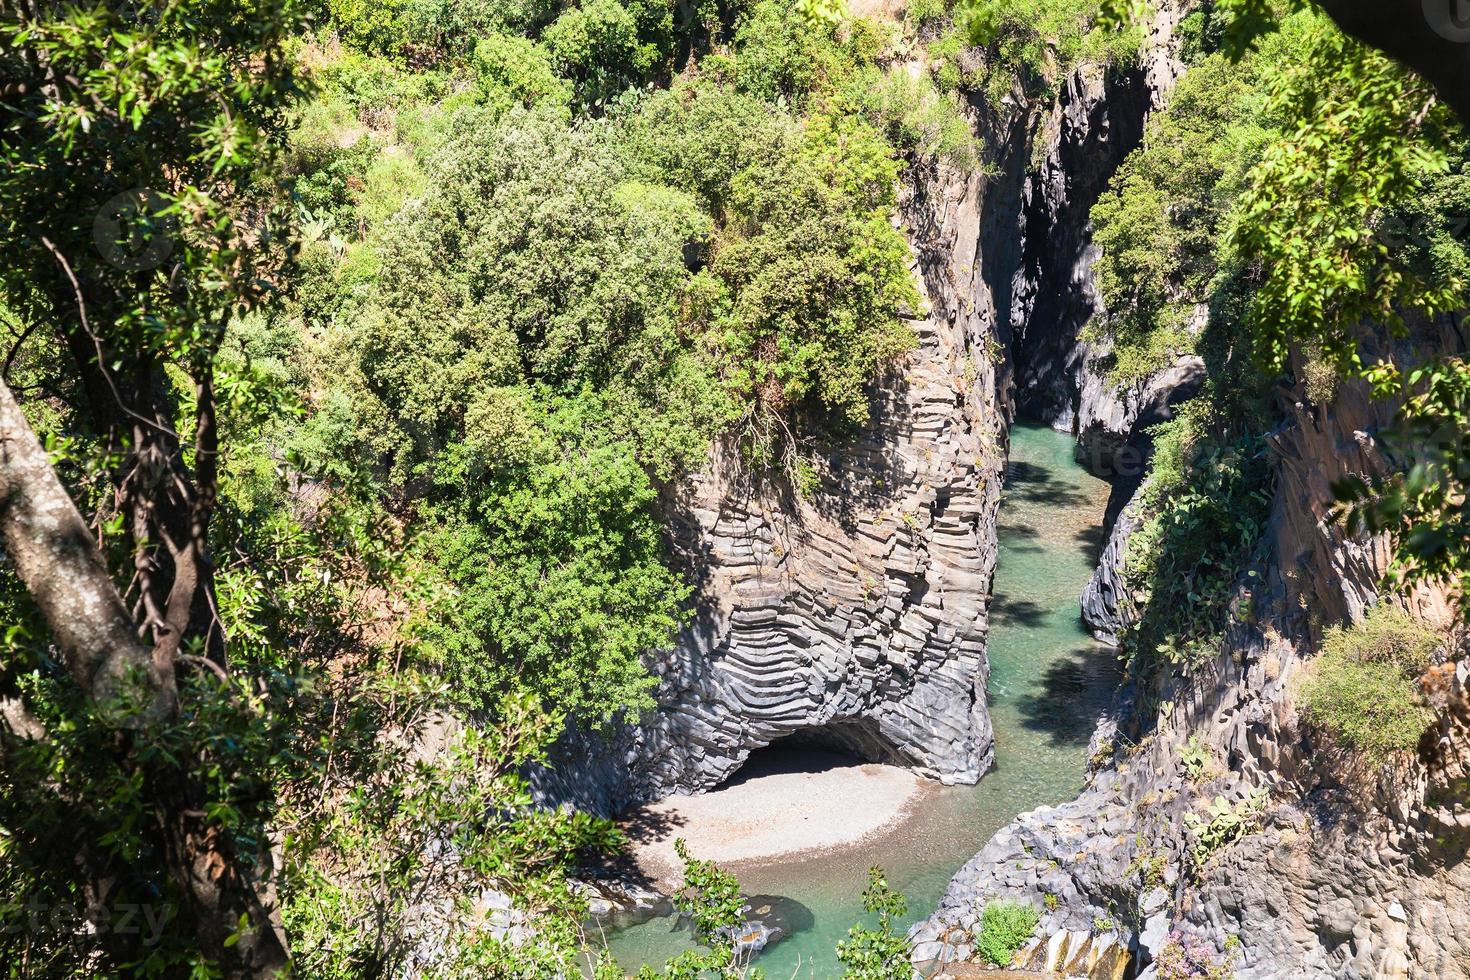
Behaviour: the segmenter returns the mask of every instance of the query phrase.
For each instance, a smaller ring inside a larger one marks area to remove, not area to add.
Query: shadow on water
[[[1088,498],[1073,485],[1058,479],[1049,468],[1022,460],[1012,460],[1007,468],[1004,493],[1032,503],[1040,503],[1055,507],[1080,507],[1089,503]]]
[[[1038,603],[1029,599],[1013,598],[1003,593],[993,593],[990,617],[992,624],[1017,625],[1032,628],[1042,626],[1050,611]]]
[[[1017,699],[1021,723],[1026,730],[1044,735],[1054,747],[1085,746],[1089,741],[1096,725],[1120,676],[1116,650],[1098,643],[1078,647],[1048,663],[1041,673],[1039,688]]]
[[[1040,539],[1041,535],[1037,529],[1027,524],[1002,523],[997,525],[997,536],[1008,541],[1008,547],[1016,547],[1018,542],[1036,540]]]

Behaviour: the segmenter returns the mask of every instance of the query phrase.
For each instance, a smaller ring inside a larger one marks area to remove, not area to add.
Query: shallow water
[[[882,866],[891,885],[907,895],[910,912],[905,925],[933,911],[950,877],[1000,828],[1021,812],[1074,797],[1081,788],[1087,743],[1098,714],[1110,696],[1114,678],[1111,651],[1092,640],[1080,624],[1078,598],[1095,560],[1107,487],[1074,463],[1071,437],[1040,426],[1018,425],[1012,429],[1010,464],[998,517],[999,548],[988,650],[991,667],[989,699],[996,744],[996,766],[974,787],[938,787],[899,828],[866,844],[818,857],[731,866],[747,894],[782,895],[805,907],[801,929],[761,954],[756,961],[773,980],[797,976],[826,980],[842,974],[833,949],[853,923],[865,919],[860,900],[868,866]],[[609,934],[608,945],[623,967],[632,972],[645,962],[657,965],[688,946],[688,933],[664,917]]]

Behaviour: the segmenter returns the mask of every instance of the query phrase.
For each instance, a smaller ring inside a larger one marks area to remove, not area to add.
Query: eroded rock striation
[[[752,750],[789,737],[850,750],[867,759],[900,764],[944,782],[975,782],[992,760],[991,730],[985,704],[987,604],[996,551],[994,521],[1004,459],[1003,356],[994,338],[994,309],[972,298],[984,292],[977,259],[985,188],[981,177],[929,167],[906,186],[901,209],[927,311],[912,322],[918,345],[892,375],[875,386],[871,423],[860,432],[833,439],[812,454],[817,486],[801,494],[784,478],[754,479],[745,467],[721,452],[667,501],[676,555],[697,590],[695,615],[676,648],[658,656],[659,707],[653,717],[608,739],[592,735],[562,747],[561,762],[538,779],[544,795],[606,812],[674,792],[697,792],[718,786],[739,768]]]

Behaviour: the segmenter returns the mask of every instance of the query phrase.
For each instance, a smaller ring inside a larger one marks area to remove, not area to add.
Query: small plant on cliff
[[[977,937],[977,950],[985,961],[997,966],[1009,966],[1016,952],[1032,938],[1039,918],[1035,909],[1028,904],[1009,900],[999,900],[986,903],[982,914],[981,929]]]
[[[1254,790],[1244,799],[1232,806],[1221,796],[1215,796],[1207,810],[1208,819],[1196,813],[1187,813],[1183,819],[1193,839],[1191,854],[1194,870],[1198,873],[1215,854],[1244,837],[1254,829],[1268,798],[1268,791],[1262,788]]]
[[[1227,950],[1227,955],[1222,959],[1218,957],[1212,945],[1199,937],[1176,932],[1170,934],[1154,961],[1159,980],[1229,980],[1234,976],[1233,965],[1233,950]]]
[[[1302,713],[1309,722],[1324,732],[1335,744],[1362,757],[1372,765],[1381,765],[1398,753],[1412,750],[1434,717],[1417,690],[1416,680],[1427,668],[1440,638],[1405,613],[1387,604],[1379,604],[1356,626],[1331,628],[1325,634],[1322,652],[1311,665],[1300,695]]]
[[[907,913],[907,905],[904,896],[890,887],[881,869],[873,866],[868,873],[868,886],[863,893],[864,909],[870,914],[876,914],[879,920],[877,929],[854,924],[848,931],[848,938],[837,945],[837,957],[844,967],[843,980],[887,980],[910,977],[913,972],[909,959],[910,947],[907,937],[894,931],[893,922]]]
[[[1180,758],[1187,778],[1192,781],[1196,781],[1204,775],[1212,757],[1209,749],[1199,741],[1198,736],[1191,736],[1185,747],[1180,750]]]
[[[1164,873],[1169,861],[1166,854],[1140,851],[1125,871],[1125,876],[1130,877],[1136,873],[1139,877],[1142,892],[1147,892],[1164,884]],[[1144,846],[1140,839],[1140,847]]]

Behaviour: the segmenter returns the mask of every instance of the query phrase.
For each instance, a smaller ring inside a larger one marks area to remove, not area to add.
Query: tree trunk
[[[181,628],[149,649],[142,642],[84,522],[6,384],[0,381],[0,529],[8,556],[50,628],[62,662],[107,720],[147,738],[147,729],[175,718],[179,704],[174,665]],[[181,915],[207,953],[232,976],[253,977],[283,974],[290,970],[285,940],[276,919],[274,898],[258,866],[240,860],[229,834],[205,820],[203,795],[190,777],[186,760],[180,768],[156,762],[144,776],[159,811],[169,874],[177,886],[184,905]],[[185,600],[166,609],[188,608],[200,585],[197,578],[171,590]],[[198,568],[186,554],[181,567]],[[195,521],[190,534],[202,531]]]
[[[53,633],[61,658],[82,690],[108,714],[134,724],[147,724],[169,718],[177,708],[173,658],[158,658],[138,640],[135,623],[128,614],[83,519],[61,483],[7,385],[0,383],[0,526],[7,554]]]

